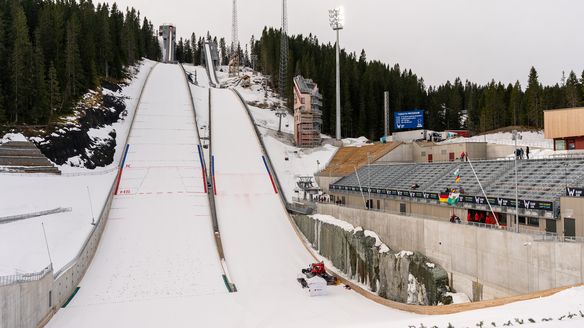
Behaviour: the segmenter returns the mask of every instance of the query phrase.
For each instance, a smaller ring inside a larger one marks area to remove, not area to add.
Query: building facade
[[[310,79],[306,79],[301,76],[294,77],[294,137],[296,145],[300,147],[315,147],[321,145],[322,107],[322,96],[319,91],[317,84]]]
[[[174,63],[176,60],[175,49],[176,51],[176,29],[174,25],[170,24],[164,24],[159,27],[159,40],[161,45],[162,57],[162,62],[169,63]]]
[[[554,150],[584,150],[584,123],[584,107],[573,108],[549,110],[544,112],[544,119],[545,139],[554,139]]]

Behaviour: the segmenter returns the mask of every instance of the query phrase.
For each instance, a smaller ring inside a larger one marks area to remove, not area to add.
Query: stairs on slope
[[[32,143],[27,141],[10,141],[0,145],[0,172],[21,173],[40,173],[59,174],[61,173],[58,168],[54,166],[52,162],[42,154],[40,150]]]

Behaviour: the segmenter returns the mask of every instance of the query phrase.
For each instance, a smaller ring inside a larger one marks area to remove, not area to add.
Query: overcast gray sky
[[[562,72],[574,70],[580,78],[584,65],[584,44],[582,34],[584,30],[584,1],[575,0],[317,0],[288,0],[289,34],[315,34],[321,42],[334,41],[334,35],[328,24],[328,9],[343,5],[346,12],[346,26],[341,35],[341,46],[350,51],[365,49],[369,59],[377,59],[392,65],[398,62],[402,68],[410,68],[430,85],[441,84],[458,76],[480,83],[485,83],[493,79],[507,83],[519,80],[524,88],[529,69],[533,65],[538,70],[541,83],[552,84],[560,81]],[[122,8],[133,6],[154,22],[155,27],[164,22],[175,23],[179,36],[188,37],[192,31],[199,35],[209,30],[213,35],[231,37],[231,14],[232,0],[167,0],[163,1],[141,0],[119,0],[118,5]],[[239,37],[242,44],[248,43],[251,35],[259,36],[264,26],[281,26],[281,0],[238,0],[239,18]]]

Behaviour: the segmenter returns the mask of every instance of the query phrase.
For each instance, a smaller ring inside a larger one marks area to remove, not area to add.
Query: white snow
[[[339,220],[332,216],[320,214],[313,214],[315,215],[310,215],[310,217],[316,220],[336,226],[341,228],[346,231],[351,232],[355,230],[355,227],[349,223],[345,221]]]
[[[194,119],[181,69],[176,65],[159,64],[153,72],[137,114],[136,121],[129,137],[130,150],[120,185],[120,195],[115,197],[109,219],[93,263],[80,284],[81,289],[68,307],[59,311],[47,327],[160,327],[164,326],[181,327],[192,326],[193,314],[202,311],[197,317],[205,315],[216,319],[217,324],[235,321],[231,319],[214,317],[228,292],[222,280],[222,268],[215,245],[207,196],[205,192],[200,162],[198,156]]]
[[[431,269],[435,268],[435,264],[430,262],[426,262],[425,265],[429,268],[433,268]]]
[[[467,142],[486,142],[495,144],[510,145],[514,145],[515,141],[512,138],[512,132],[500,132],[498,133],[474,136],[469,138],[460,137],[446,140],[438,144],[460,143]],[[526,147],[526,146],[538,148],[553,149],[553,140],[549,139],[545,139],[543,131],[532,132],[527,131],[518,133],[522,136],[522,139],[517,141],[518,147]]]
[[[408,256],[412,256],[414,253],[410,251],[407,251],[403,250],[395,254],[395,257],[398,258],[403,258]]]
[[[462,293],[454,293],[448,292],[444,294],[446,295],[444,296],[451,296],[453,300],[452,304],[459,304],[470,303],[470,299],[469,298],[466,294]]]
[[[40,174],[0,174],[0,217],[37,212],[57,207],[72,208],[71,212],[62,213],[32,218],[0,225],[0,275],[12,275],[16,273],[28,273],[40,271],[50,263],[41,226],[43,222],[47,235],[47,240],[55,271],[59,270],[76,256],[92,228],[92,219],[99,216],[115,177],[117,163],[121,157],[121,149],[125,143],[139,93],[145,81],[148,71],[156,63],[146,60],[141,63],[139,74],[117,95],[126,97],[128,117],[112,126],[90,130],[90,136],[94,138],[105,138],[112,129],[117,129],[117,145],[114,163],[107,167],[94,170],[83,168],[79,157],[70,158],[68,163],[59,167],[64,175]],[[20,134],[8,134],[2,140],[27,140]]]
[[[20,133],[6,133],[0,140],[0,144],[5,143],[11,141],[27,141],[26,137]]]

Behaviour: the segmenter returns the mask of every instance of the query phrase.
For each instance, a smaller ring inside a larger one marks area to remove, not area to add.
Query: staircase
[[[10,141],[0,145],[0,172],[19,173],[40,173],[59,174],[61,173],[58,168],[53,165],[40,151],[33,143],[26,141]]]

